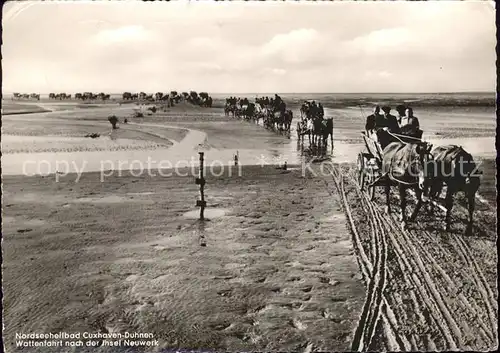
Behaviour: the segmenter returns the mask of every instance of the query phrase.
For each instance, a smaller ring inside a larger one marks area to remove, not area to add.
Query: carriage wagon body
[[[363,191],[366,184],[371,199],[375,198],[374,197],[375,186],[385,185],[386,180],[382,176],[381,171],[383,155],[383,150],[380,143],[363,131],[361,132],[365,147],[365,151],[359,153],[357,161],[358,177],[358,181]]]
[[[359,153],[357,162],[358,176],[358,181],[363,192],[366,185],[371,200],[374,196],[375,187],[378,186],[386,185],[391,182],[385,174],[382,174],[383,149],[378,141],[367,134],[367,132],[363,131],[361,132],[365,147],[365,151]],[[417,141],[421,142],[420,138],[391,133],[392,136],[401,142],[406,143],[414,143]]]

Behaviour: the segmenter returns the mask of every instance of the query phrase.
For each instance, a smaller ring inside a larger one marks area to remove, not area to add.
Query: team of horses
[[[183,101],[203,107],[211,108],[213,103],[212,97],[206,92],[198,92],[194,91],[177,93],[177,91],[172,91],[169,93],[157,92],[153,94],[148,94],[144,92],[137,93],[125,92],[122,95],[122,101],[129,101],[133,100],[147,102],[160,102],[165,103],[170,106],[177,104],[181,101]],[[98,100],[103,101],[112,100],[111,95],[103,92],[98,93],[90,92],[79,92],[74,94],[74,95],[66,93],[53,93],[49,93],[48,98],[52,100],[70,100],[73,98],[77,100],[88,101],[93,101]],[[27,94],[14,92],[12,96],[11,100],[24,100],[31,99],[40,100],[40,94],[36,93]]]
[[[266,97],[255,98],[255,102],[251,102],[246,98],[240,98],[232,97],[226,98],[224,109],[225,116],[231,116],[249,121],[253,121],[258,124],[262,121],[262,125],[266,128],[273,131],[290,135],[292,122],[294,116],[292,110],[286,108],[286,104],[277,94],[275,99],[270,99]],[[305,136],[308,135],[309,145],[315,147],[320,147],[319,151],[328,146],[328,137],[330,137],[331,143],[331,147],[333,150],[333,118],[324,119],[322,115],[316,114],[310,109],[305,114],[301,108],[301,118],[296,127],[298,142],[304,144]]]
[[[462,146],[452,145],[444,145],[433,148],[432,144],[421,140],[405,141],[390,134],[382,132],[379,141],[385,140],[381,163],[383,176],[387,178],[385,185],[386,212],[391,213],[390,194],[391,186],[398,186],[400,205],[400,219],[402,228],[406,229],[408,222],[415,220],[420,209],[424,202],[428,204],[428,212],[433,212],[435,203],[439,201],[442,190],[446,185],[446,192],[444,200],[444,205],[446,210],[445,221],[445,231],[450,231],[451,225],[451,213],[454,203],[454,196],[459,192],[464,192],[467,202],[468,214],[467,233],[472,231],[476,194],[480,186],[480,180],[482,172],[478,170],[478,165],[471,154],[464,150]],[[408,219],[406,212],[406,193],[407,189],[412,189],[416,195],[417,203],[414,210]]]
[[[224,108],[224,112],[226,116],[230,115],[234,117],[244,119],[248,121],[253,121],[258,124],[262,121],[263,126],[268,129],[281,133],[290,134],[293,117],[293,113],[290,109],[286,109],[286,104],[282,100],[276,101],[277,102],[257,98],[255,102],[251,102],[246,98],[242,98],[231,97],[226,99],[226,102]]]
[[[12,100],[29,99],[27,100],[31,99],[40,100],[40,94],[34,93],[29,94],[23,93],[16,93],[18,92],[12,94]]]
[[[301,107],[300,111],[301,115],[301,120],[297,122],[296,129],[298,141],[304,143],[304,138],[307,134],[309,141],[309,145],[326,149],[328,146],[328,138],[330,137],[332,150],[334,146],[333,137],[333,119],[332,117],[325,119],[324,117],[324,113],[321,106],[316,106],[315,103],[305,102]]]

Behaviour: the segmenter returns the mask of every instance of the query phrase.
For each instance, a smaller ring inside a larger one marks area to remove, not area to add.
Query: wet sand
[[[328,193],[323,179],[309,175],[303,177],[299,169],[286,173],[273,167],[243,167],[239,178],[225,173],[219,177],[208,176],[206,190],[209,209],[224,210],[202,226],[187,213],[193,211],[198,192],[192,176],[153,177],[113,176],[101,184],[97,173],[86,173],[77,184],[72,176],[66,176],[56,183],[50,178],[34,177],[4,177],[4,299],[7,347],[12,347],[13,332],[49,331],[84,332],[108,332],[123,331],[152,332],[165,348],[181,347],[232,350],[303,350],[309,343],[322,350],[348,350],[364,296],[364,285],[359,274],[344,215],[337,199]],[[205,238],[207,247],[200,247],[200,234]]]

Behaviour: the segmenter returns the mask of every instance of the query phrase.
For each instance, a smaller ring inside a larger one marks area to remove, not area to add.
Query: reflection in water
[[[206,247],[207,243],[206,244],[205,231],[205,227],[206,221],[204,220],[199,220],[198,223],[198,234],[200,246]]]
[[[204,213],[204,217],[208,220],[215,218],[218,218],[224,216],[228,210],[216,208],[205,208]],[[197,210],[189,211],[183,214],[184,218],[195,219],[199,219],[200,217],[200,211],[198,208]]]

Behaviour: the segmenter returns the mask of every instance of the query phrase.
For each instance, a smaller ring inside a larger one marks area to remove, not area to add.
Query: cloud
[[[386,71],[367,71],[365,74],[365,76],[369,79],[388,79],[392,77],[394,75],[390,72]]]
[[[288,33],[275,35],[271,40],[262,47],[262,52],[265,54],[269,54],[271,55],[277,53],[285,52],[290,49],[296,47],[300,47],[304,45],[309,45],[316,40],[319,36],[319,34],[316,30],[307,28],[293,30]]]
[[[283,69],[272,69],[271,72],[276,75],[285,75],[287,71]]]
[[[317,30],[309,28],[301,28],[285,33],[278,34],[273,37],[260,48],[260,55],[269,60],[277,60],[282,63],[299,64],[306,64],[321,56],[321,52],[325,49],[326,44],[323,38]]]
[[[95,35],[94,40],[99,44],[106,45],[118,43],[120,44],[127,43],[140,42],[153,41],[156,37],[155,33],[151,31],[146,30],[143,26],[137,25],[132,25],[128,26],[125,26],[113,29],[106,29],[102,30]]]
[[[194,49],[201,50],[213,50],[218,49],[225,44],[220,38],[199,37],[196,37],[192,38],[187,41],[186,46],[191,47]]]
[[[215,63],[209,62],[195,62],[197,63],[190,64],[187,68],[193,72],[206,73],[204,74],[211,73],[218,73],[226,71],[219,65]]]
[[[415,40],[414,33],[407,28],[397,27],[396,28],[382,29],[373,31],[365,35],[357,37],[348,43],[354,50],[362,51],[366,53],[389,52],[393,52],[401,50],[407,50],[414,40]]]
[[[393,90],[414,91],[485,89],[493,88],[495,73],[495,35],[494,12],[490,5],[474,2],[380,3],[338,2],[329,4],[283,3],[263,4],[239,3],[146,3],[128,2],[120,4],[109,3],[89,4],[43,3],[18,12],[18,7],[7,4],[9,19],[4,25],[2,52],[5,89],[32,91],[86,89],[121,91],[134,90],[202,89],[213,92],[220,91],[389,91]],[[56,10],[59,16],[49,17]]]

